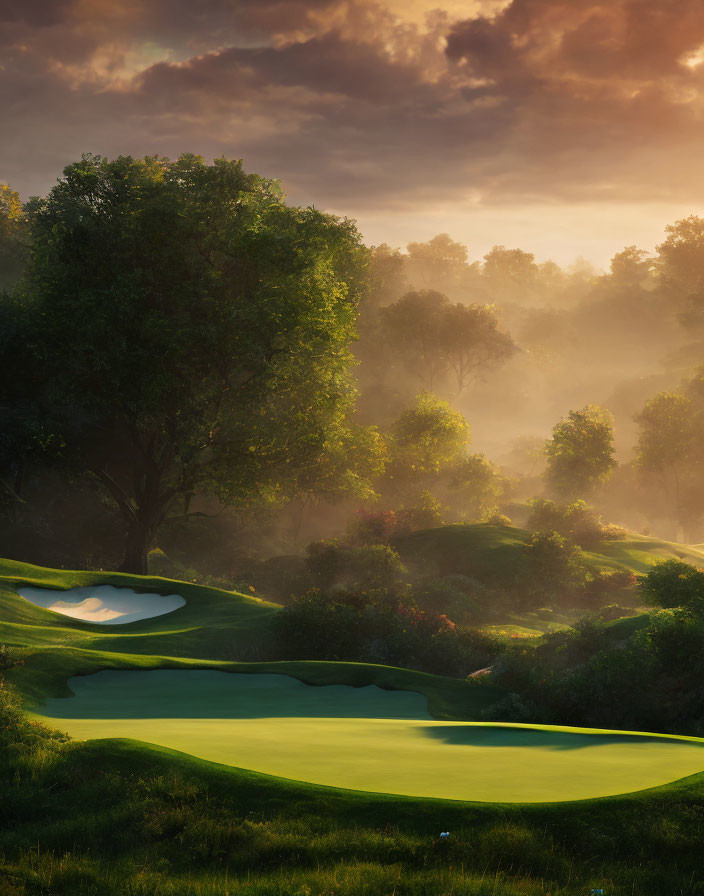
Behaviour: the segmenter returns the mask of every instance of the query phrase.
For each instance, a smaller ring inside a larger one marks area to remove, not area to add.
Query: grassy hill
[[[530,542],[530,532],[514,527],[493,526],[482,524],[459,524],[415,532],[398,539],[394,545],[406,565],[427,575],[445,576],[458,573],[509,587],[520,573],[524,558],[523,548]],[[588,561],[596,570],[624,570],[638,574],[645,573],[653,565],[663,560],[676,558],[704,568],[704,551],[701,546],[687,546],[629,533],[626,537],[611,541],[604,541],[586,553]]]
[[[0,643],[23,649],[24,663],[9,676],[31,706],[45,696],[61,696],[70,693],[65,684],[70,676],[88,674],[103,669],[199,668],[243,672],[280,672],[312,685],[343,684],[418,691],[427,697],[436,719],[472,719],[503,693],[458,680],[380,665],[307,661],[274,661],[270,626],[279,606],[249,596],[172,580],[112,573],[53,570],[8,560],[0,560]],[[17,595],[17,588],[26,583],[59,589],[106,584],[134,588],[137,592],[178,593],[186,599],[186,605],[171,614],[118,626],[81,622],[35,606]]]
[[[118,573],[54,570],[8,560],[0,560],[0,642],[20,646],[70,646],[77,649],[106,651],[119,653],[199,657],[214,659],[256,659],[270,650],[270,624],[279,606],[251,596],[157,577],[142,577]],[[23,584],[61,590],[92,585],[110,585],[133,588],[137,591],[163,594],[178,593],[185,598],[187,604],[176,612],[118,627],[81,622],[36,606],[17,596],[16,589]]]

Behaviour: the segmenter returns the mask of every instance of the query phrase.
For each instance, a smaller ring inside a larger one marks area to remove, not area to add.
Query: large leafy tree
[[[682,392],[661,392],[648,401],[635,419],[639,426],[635,465],[640,479],[650,488],[660,488],[665,496],[672,517],[682,529],[682,536],[687,540],[699,530],[704,513],[704,405],[704,379],[701,369],[692,379],[684,384]]]
[[[177,160],[87,157],[69,167],[47,198],[31,209],[32,255],[25,291],[43,408],[64,442],[66,458],[94,477],[122,514],[126,528],[125,570],[145,572],[147,549],[168,513],[187,512],[192,495],[205,490],[223,502],[245,508],[260,502],[290,500],[298,475],[324,454],[331,432],[339,431],[352,399],[348,345],[353,338],[358,300],[363,289],[366,254],[354,225],[316,210],[289,207],[276,183],[244,172],[240,163],[222,159],[209,166],[200,157],[185,155]]]
[[[394,354],[432,390],[449,370],[454,374],[459,394],[473,379],[510,357],[516,349],[511,337],[499,329],[497,319],[491,306],[454,304],[443,294],[434,290],[409,291],[396,302],[383,309],[380,314],[381,328],[386,342]]]
[[[616,465],[614,446],[613,418],[610,412],[593,403],[579,410],[571,412],[553,428],[553,437],[546,443],[547,467],[545,475],[549,486],[554,493],[568,500],[573,500],[588,496],[609,479]]]

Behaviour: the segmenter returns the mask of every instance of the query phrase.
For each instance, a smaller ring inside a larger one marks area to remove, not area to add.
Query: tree
[[[554,531],[572,544],[585,548],[592,546],[610,535],[613,530],[604,526],[601,518],[593,508],[581,499],[567,505],[561,505],[544,498],[535,498],[529,502],[530,512],[525,525],[531,531]]]
[[[366,427],[344,421],[339,425],[331,427],[319,456],[315,457],[311,464],[303,466],[296,478],[295,497],[293,504],[296,510],[293,528],[293,536],[298,538],[306,512],[323,502],[333,505],[350,498],[363,502],[375,500],[378,496],[375,490],[375,483],[383,474],[386,466],[388,450],[385,440],[375,427]]]
[[[534,601],[537,596],[548,602],[560,602],[565,605],[573,601],[576,593],[582,589],[587,579],[586,567],[583,554],[580,549],[568,543],[561,535],[553,531],[534,532],[524,550],[525,565],[521,570],[516,582],[518,590]]]
[[[669,310],[675,310],[680,323],[686,327],[688,333],[695,329],[701,334],[704,323],[704,218],[692,215],[666,227],[667,238],[657,248],[656,271],[660,296]]]
[[[19,195],[6,184],[0,184],[0,290],[7,289],[14,285],[19,278],[27,260],[26,217]]]
[[[657,564],[640,580],[639,591],[647,603],[666,608],[685,607],[701,611],[704,607],[704,571],[682,561],[672,559]]]
[[[649,282],[653,265],[653,260],[647,251],[639,249],[634,245],[630,245],[614,255],[610,262],[610,278],[613,284],[617,284],[622,289],[632,289],[641,287]]]
[[[392,249],[386,244],[382,244],[371,249],[368,270],[369,287],[365,299],[365,307],[369,309],[378,309],[398,300],[402,295],[408,291],[408,284],[405,271],[407,259],[398,249]]]
[[[490,252],[485,255],[482,270],[482,276],[485,283],[487,292],[497,302],[519,302],[523,305],[530,303],[535,297],[539,286],[539,277],[540,271],[533,254],[519,249],[507,249],[503,246],[494,246]]]
[[[687,387],[688,394],[673,392],[661,392],[647,402],[635,419],[639,426],[635,465],[642,479],[656,478],[670,502],[673,518],[685,529],[684,538],[701,519],[704,508],[704,450],[702,446],[704,438],[704,413],[699,406],[700,379],[696,376]]]
[[[409,291],[398,301],[381,310],[379,319],[384,340],[392,351],[431,391],[448,368],[448,363],[443,347],[443,316],[450,304],[446,296],[434,290]]]
[[[402,413],[393,426],[391,448],[394,471],[422,476],[435,474],[459,461],[468,447],[470,440],[470,426],[461,413],[455,410],[446,402],[427,392],[417,396],[415,405]]]
[[[476,521],[484,519],[497,511],[499,501],[506,491],[508,481],[501,474],[498,468],[482,454],[469,454],[454,465],[448,474],[448,484],[447,499],[460,521]]]
[[[407,245],[407,261],[406,266],[409,280],[414,286],[436,290],[441,290],[454,294],[459,291],[464,291],[468,284],[477,279],[477,265],[469,265],[467,247],[452,240],[447,233],[442,233],[424,243],[412,242]]]
[[[323,454],[330,432],[341,426],[354,395],[350,382],[348,345],[354,334],[357,304],[363,288],[366,254],[354,224],[314,210],[289,207],[276,183],[244,172],[240,163],[220,159],[208,166],[200,157],[186,155],[176,160],[121,157],[113,161],[90,155],[65,169],[63,178],[31,212],[32,256],[24,291],[31,318],[30,345],[40,371],[43,406],[75,464],[95,478],[120,511],[126,525],[125,570],[146,572],[146,552],[158,529],[179,500],[185,513],[195,492],[207,491],[226,503],[242,508],[289,500],[299,473]]]
[[[420,377],[431,391],[448,370],[452,370],[456,379],[458,395],[480,373],[505,360],[515,352],[516,348],[510,336],[500,331],[494,310],[490,306],[454,304],[442,293],[432,290],[410,291],[399,300],[381,311],[380,322],[387,343],[408,367]]]
[[[574,500],[585,497],[608,480],[617,464],[614,456],[613,435],[613,418],[609,411],[591,403],[578,411],[572,411],[554,427],[552,439],[546,443],[547,465],[545,476],[548,484],[555,493],[569,500]]]
[[[496,315],[492,306],[464,305],[458,303],[447,308],[442,318],[441,351],[455,376],[457,385],[457,395],[461,394],[468,384],[492,366],[509,359],[517,350],[511,336],[499,330]]]

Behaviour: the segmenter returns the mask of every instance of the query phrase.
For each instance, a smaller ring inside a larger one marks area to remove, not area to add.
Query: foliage
[[[636,418],[639,428],[635,465],[641,481],[651,487],[660,487],[665,493],[674,518],[685,531],[685,537],[699,524],[704,514],[704,418],[700,390],[700,377],[696,375],[686,386],[686,392],[661,392],[648,401]]]
[[[397,514],[394,510],[374,511],[358,509],[349,526],[350,537],[353,542],[363,544],[377,544],[388,543],[397,532],[398,524]]]
[[[488,526],[510,527],[514,524],[508,515],[496,512],[490,515],[484,520]]]
[[[499,501],[507,494],[508,480],[503,476],[498,468],[482,454],[467,454],[454,464],[447,472],[448,485],[447,499],[456,519],[461,522],[482,520],[497,514]]]
[[[679,309],[680,320],[688,328],[701,327],[704,317],[704,304],[702,298],[704,291],[704,219],[695,215],[691,215],[666,227],[667,238],[657,247],[657,265],[660,287],[666,298],[674,307]]]
[[[584,557],[580,549],[570,545],[559,533],[552,531],[534,532],[525,548],[525,565],[516,580],[517,589],[523,596],[523,600],[533,603],[543,595],[542,606],[547,600],[565,605],[574,605],[579,603],[577,595],[584,587],[589,576]]]
[[[407,571],[396,551],[384,544],[371,544],[359,546],[340,545],[336,540],[313,542],[307,549],[306,568],[311,580],[312,586],[327,591],[334,588],[349,590],[383,589],[396,595],[404,590],[407,579]]]
[[[434,290],[412,291],[382,310],[380,319],[385,339],[391,348],[414,374],[419,375],[428,389],[436,389],[447,370],[453,371],[458,395],[476,378],[510,357],[517,350],[510,336],[499,329],[494,307],[489,306],[454,304],[443,294]]]
[[[453,465],[461,459],[470,441],[470,427],[461,413],[455,410],[446,402],[429,393],[425,392],[418,395],[414,405],[403,412],[394,423],[391,435],[391,459],[387,475],[398,483],[406,480],[421,481],[423,477],[432,476]]]
[[[375,499],[374,482],[382,476],[386,466],[387,448],[385,441],[376,428],[344,423],[331,430],[323,446],[322,451],[315,464],[303,468],[296,482],[296,489],[302,495],[307,495],[333,503],[349,497],[364,501]]]
[[[5,184],[0,184],[0,292],[13,286],[20,277],[27,261],[27,226],[26,215],[18,193]]]
[[[488,663],[495,654],[498,644],[492,637],[473,630],[459,627],[445,615],[421,609],[407,596],[394,594],[385,589],[322,592],[316,589],[296,599],[281,612],[275,623],[280,653],[285,660],[314,656],[318,659],[384,663],[440,674],[465,676],[475,669]]]
[[[666,608],[680,607],[689,608],[704,615],[704,571],[682,561],[671,559],[654,565],[640,581],[639,590],[646,603]]]
[[[429,578],[421,581],[413,589],[413,597],[419,607],[432,613],[441,614],[458,623],[469,625],[484,621],[491,616],[491,606],[492,594],[489,588],[471,577],[457,574],[438,578]]]
[[[396,510],[376,511],[358,510],[349,528],[351,540],[356,543],[365,544],[378,544],[387,543],[393,539],[420,530],[437,527],[443,524],[442,508],[439,502],[428,490],[420,492],[412,506],[402,506]]]
[[[572,629],[548,634],[535,645],[510,645],[494,665],[491,681],[517,694],[517,706],[531,706],[531,720],[535,721],[632,730],[679,733],[701,736],[704,732],[704,692],[701,687],[701,678],[704,673],[704,621],[701,615],[684,610],[654,612],[640,627],[619,627],[624,620],[609,623],[596,618],[583,620]],[[505,718],[506,705],[490,710],[491,718]]]
[[[591,404],[577,411],[572,411],[554,427],[552,439],[547,442],[546,451],[548,461],[545,477],[550,488],[559,495],[568,499],[584,498],[609,479],[616,465],[613,443],[613,418],[609,411]]]
[[[77,465],[95,477],[122,513],[128,530],[126,564],[143,571],[146,550],[175,501],[203,489],[236,506],[281,502],[296,490],[296,475],[325,454],[328,438],[338,439],[352,398],[348,345],[352,339],[366,256],[354,225],[317,211],[286,206],[278,184],[244,172],[240,164],[220,159],[210,166],[194,155],[176,160],[87,157],[66,169],[58,185],[32,209],[32,256],[25,289],[28,306],[28,338],[37,363],[44,412],[53,422]]]
[[[619,533],[612,528],[605,527],[601,518],[594,508],[581,499],[565,505],[543,498],[534,498],[529,502],[530,512],[525,526],[532,531],[555,531],[574,544],[585,548],[593,546],[606,538],[615,538]]]

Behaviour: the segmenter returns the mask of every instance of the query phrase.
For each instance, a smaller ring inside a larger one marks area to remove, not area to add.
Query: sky
[[[665,225],[692,213],[704,213],[704,11],[699,0],[360,0],[0,0],[0,182],[8,182],[25,197],[47,192],[65,166],[85,153],[177,156],[183,152],[243,159],[247,169],[280,179],[291,201],[354,217],[368,242],[401,246],[445,231],[468,246],[471,258],[481,257],[494,244],[514,245],[566,264],[581,255],[601,265],[627,244],[651,248],[662,239]]]

